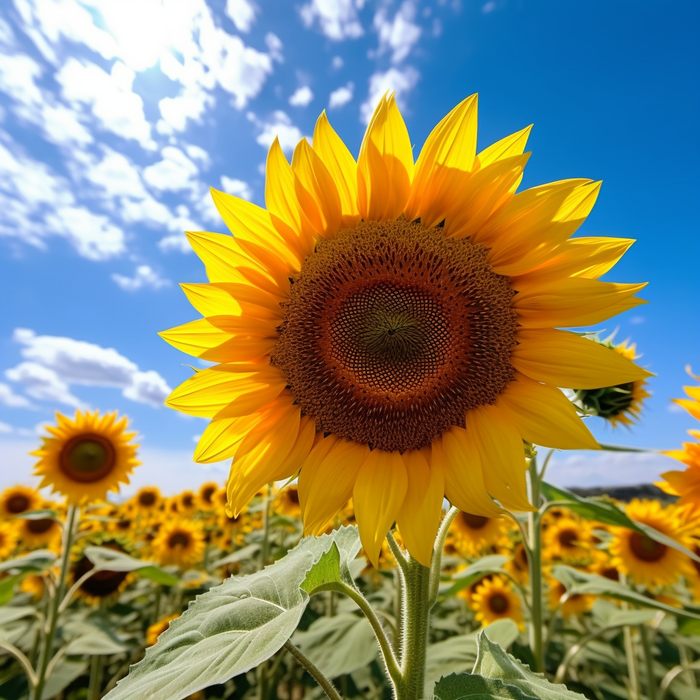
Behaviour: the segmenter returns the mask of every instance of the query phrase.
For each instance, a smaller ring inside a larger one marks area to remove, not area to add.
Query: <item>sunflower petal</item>
[[[255,287],[238,283],[206,283],[202,284],[180,284],[192,306],[205,317],[226,315],[237,316],[248,315],[253,318],[268,319],[281,322],[283,315],[280,303],[285,300],[281,297],[275,297]]]
[[[263,419],[265,413],[260,412],[249,415],[235,418],[227,418],[210,421],[199,439],[194,455],[194,461],[200,463],[213,463],[233,457],[237,448],[250,429]]]
[[[520,155],[524,152],[533,124],[515,133],[496,142],[479,153],[476,157],[478,167],[483,168],[497,161],[505,159],[513,156]]]
[[[430,567],[433,548],[441,517],[444,488],[444,477],[440,465],[430,465],[419,450],[405,452],[402,456],[405,464],[408,481],[406,496],[397,517],[397,523],[403,540],[410,554],[424,566]]]
[[[398,452],[387,452],[376,449],[370,452],[360,469],[355,482],[353,493],[353,501],[362,544],[368,557],[374,566],[378,567],[380,551],[387,533],[399,514],[407,489],[407,476],[405,464]]]

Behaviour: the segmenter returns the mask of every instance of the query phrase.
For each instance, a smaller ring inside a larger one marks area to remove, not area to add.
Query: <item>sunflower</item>
[[[699,442],[684,442],[682,450],[670,451],[664,453],[678,460],[685,464],[687,468],[683,471],[670,471],[660,474],[666,480],[655,484],[667,493],[678,496],[680,504],[689,504],[700,505],[700,431],[696,429],[692,429],[687,432]],[[684,387],[688,399],[673,399],[674,403],[682,407],[695,418],[700,421],[700,386],[696,387]],[[691,369],[686,367],[688,374],[696,379],[700,378],[692,374]]]
[[[523,543],[519,542],[514,547],[512,553],[506,551],[502,554],[510,555],[510,559],[504,564],[504,568],[509,572],[518,583],[523,584],[527,584],[529,580],[529,562],[527,552]]]
[[[577,561],[590,559],[593,542],[591,529],[588,524],[569,517],[563,517],[551,523],[544,533],[545,558],[558,559],[566,561]]]
[[[461,551],[468,556],[475,556],[487,548],[502,545],[507,540],[508,522],[501,517],[491,518],[462,511],[458,514],[453,522],[452,529],[459,543]]]
[[[152,486],[148,486],[140,489],[135,495],[132,500],[133,505],[136,512],[142,515],[152,515],[159,509],[162,503],[162,498],[159,488]]]
[[[476,614],[476,620],[481,622],[482,626],[486,626],[500,619],[509,618],[516,622],[519,628],[523,629],[523,617],[520,597],[514,592],[510,584],[501,577],[494,577],[489,579],[483,579],[471,597],[470,607]]]
[[[15,524],[6,522],[0,521],[0,562],[12,555],[16,547],[18,539]]]
[[[119,490],[120,484],[128,484],[131,472],[140,462],[136,460],[137,445],[130,442],[137,434],[125,432],[129,421],[124,416],[118,421],[116,412],[100,416],[98,410],[93,413],[76,411],[75,419],[71,419],[59,413],[56,414],[57,426],[46,427],[53,437],[44,437],[42,447],[31,454],[40,458],[35,467],[35,475],[42,477],[40,488],[48,486],[55,492],[60,492],[72,503],[78,505],[105,498],[108,492]]]
[[[46,588],[46,581],[43,575],[39,574],[30,574],[22,579],[20,586],[21,591],[32,596],[32,602],[37,603],[43,599]]]
[[[621,425],[630,426],[634,425],[640,417],[644,400],[652,395],[646,390],[647,383],[644,377],[639,379],[607,387],[579,389],[574,392],[574,402],[584,411],[602,418],[609,422],[614,429]],[[639,357],[636,353],[636,344],[630,344],[628,340],[618,344],[614,344],[611,337],[599,343],[600,344],[632,361]]]
[[[175,500],[177,501],[178,507],[178,512],[186,516],[190,516],[193,515],[197,508],[198,503],[197,500],[197,496],[192,490],[185,490],[178,495]]]
[[[651,587],[671,585],[679,578],[686,566],[686,556],[677,550],[636,531],[621,527],[610,528],[614,536],[609,545],[609,550],[612,557],[612,565],[622,573],[628,575],[634,582]],[[665,535],[674,539],[689,548],[691,544],[679,519],[672,506],[664,507],[657,501],[635,499],[625,508],[625,512],[631,519],[652,527]]]
[[[567,592],[565,586],[559,581],[549,575],[548,582],[547,595],[550,609],[555,610],[561,605],[561,615],[566,618],[571,617],[577,617],[583,615],[591,609],[595,601],[595,596],[576,594],[566,597],[562,604],[562,600]]]
[[[303,138],[296,147],[290,167],[276,139],[267,155],[266,210],[244,200],[213,190],[214,202],[233,235],[188,232],[189,241],[205,265],[210,283],[182,285],[188,299],[204,317],[160,334],[168,343],[192,355],[218,364],[196,372],[171,393],[165,404],[188,414],[212,419],[196,447],[195,460],[206,463],[233,458],[227,489],[231,509],[237,513],[265,484],[298,475],[299,499],[306,532],[319,533],[352,496],[364,549],[376,564],[385,534],[396,520],[412,556],[428,565],[444,496],[464,512],[496,518],[502,509],[529,510],[523,440],[558,449],[599,447],[560,387],[594,388],[634,381],[650,374],[622,356],[581,335],[556,328],[592,325],[644,302],[633,296],[645,285],[599,282],[633,242],[625,239],[571,238],[593,207],[601,184],[583,179],[565,180],[516,193],[528,155],[523,155],[529,127],[476,154],[477,96],[468,97],[434,128],[414,165],[411,140],[392,93],[382,97],[370,121],[356,162],[323,113],[317,122],[312,146]]]
[[[100,600],[114,596],[123,590],[133,577],[128,571],[110,570],[101,570],[84,580],[77,591],[88,603],[97,604]],[[83,553],[78,555],[70,571],[73,585],[84,576],[94,569],[94,565],[86,555]],[[128,554],[129,547],[126,540],[118,537],[113,538],[107,535],[91,540],[89,544],[107,548],[119,552]]]
[[[23,546],[29,549],[48,548],[53,550],[60,545],[62,534],[62,528],[58,520],[54,518],[37,518],[35,519],[22,519],[18,525],[18,536]]]
[[[148,627],[146,634],[146,646],[151,646],[156,643],[157,639],[163,632],[169,628],[169,623],[180,616],[179,614],[174,614],[161,619]]]
[[[205,546],[203,533],[201,527],[190,521],[182,520],[177,522],[165,522],[161,525],[158,534],[153,543],[153,547],[157,557],[161,564],[166,565],[174,564],[183,568],[191,566],[201,561]]]
[[[278,493],[273,506],[276,511],[288,517],[299,517],[301,513],[298,489],[295,485],[290,485],[283,489]]]
[[[200,488],[198,492],[198,505],[201,510],[210,511],[214,509],[215,505],[213,499],[217,491],[219,491],[219,484],[215,482],[205,482]]]
[[[5,489],[0,496],[0,517],[14,517],[40,508],[42,501],[41,497],[34,489],[23,486],[16,486]]]

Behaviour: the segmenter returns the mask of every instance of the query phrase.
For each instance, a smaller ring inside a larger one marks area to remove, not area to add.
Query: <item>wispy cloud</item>
[[[410,66],[403,68],[393,67],[384,72],[378,71],[370,76],[368,95],[360,108],[361,122],[368,124],[379,100],[388,89],[396,92],[396,99],[400,108],[405,109],[407,96],[417,83],[420,77],[419,71]]]
[[[299,13],[304,24],[308,29],[317,23],[325,36],[335,41],[340,41],[348,39],[357,39],[363,35],[364,31],[357,12],[364,4],[364,0],[334,0],[330,2],[326,0],[313,0],[299,8]]]
[[[351,81],[345,85],[338,88],[330,93],[329,98],[329,109],[336,109],[341,107],[348,103],[353,99],[354,89],[354,83]]]
[[[122,289],[129,292],[134,292],[143,288],[151,288],[156,290],[171,284],[169,280],[162,278],[157,272],[147,265],[141,265],[136,268],[134,276],[131,277],[115,273],[112,276],[113,281]]]

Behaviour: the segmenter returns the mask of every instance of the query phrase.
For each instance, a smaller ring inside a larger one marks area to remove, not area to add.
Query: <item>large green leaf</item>
[[[620,583],[594,574],[589,574],[567,566],[557,565],[552,569],[552,575],[565,586],[567,595],[589,595],[610,597],[630,603],[637,606],[659,610],[679,617],[690,618],[700,620],[700,614],[681,608],[670,606],[640,594]]]
[[[535,700],[535,696],[526,694],[516,686],[508,685],[501,680],[486,678],[476,675],[461,673],[443,677],[434,687],[434,700]]]
[[[222,683],[257,666],[277,652],[292,635],[309,600],[309,593],[301,586],[325,554],[335,547],[341,561],[346,562],[354,558],[361,548],[356,527],[338,529],[330,535],[305,538],[281,560],[252,575],[230,578],[198,597],[181,617],[171,623],[170,628],[160,636],[156,644],[147,650],[143,660],[131,668],[130,673],[106,697],[110,700],[131,700],[135,698],[154,700],[179,700],[210,685]]]
[[[543,495],[550,501],[568,501],[566,507],[588,520],[595,521],[611,525],[624,527],[645,535],[658,542],[683,553],[696,561],[700,562],[700,557],[689,550],[676,540],[643,523],[631,519],[621,509],[611,502],[600,499],[581,497],[566,489],[542,482],[541,487]]]
[[[153,562],[145,561],[134,558],[122,552],[107,547],[89,546],[84,549],[85,556],[93,563],[95,572],[106,570],[108,571],[129,572],[135,571],[140,575],[165,585],[172,586],[177,585],[179,579],[156,566]]]
[[[317,667],[329,678],[336,678],[370,664],[377,656],[378,649],[372,629],[366,618],[352,613],[341,613],[333,617],[323,617],[318,619],[304,632],[297,631],[292,640]]]
[[[481,631],[476,631],[470,634],[453,636],[443,641],[432,644],[428,647],[427,656],[426,681],[430,686],[441,677],[453,673],[461,673],[472,669],[477,656],[477,634]],[[510,619],[501,619],[488,626],[487,633],[491,639],[504,648],[509,647],[517,638],[519,634],[516,623]],[[425,690],[429,690],[428,685]]]
[[[36,550],[24,556],[2,562],[0,562],[0,572],[5,571],[13,571],[31,573],[41,573],[50,567],[57,559],[56,555],[48,550]]]

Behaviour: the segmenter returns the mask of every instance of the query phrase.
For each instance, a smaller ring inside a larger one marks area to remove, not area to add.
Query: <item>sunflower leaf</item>
[[[10,560],[0,562],[0,571],[6,571],[17,570],[18,572],[37,573],[41,573],[50,567],[57,559],[56,555],[48,550],[35,550],[24,556]]]
[[[611,502],[594,498],[581,497],[563,487],[556,487],[543,481],[541,485],[543,495],[550,501],[568,501],[565,506],[587,520],[599,522],[614,526],[625,527],[644,535],[666,546],[677,550],[696,561],[700,563],[700,557],[672,538],[645,524],[631,519],[621,509]]]
[[[105,547],[89,546],[84,549],[84,554],[94,566],[94,572],[101,571],[136,572],[141,575],[163,585],[173,586],[177,584],[179,579],[156,566],[153,562],[136,559],[122,552]]]
[[[564,585],[568,596],[581,595],[607,596],[630,603],[637,606],[659,610],[679,617],[700,620],[700,614],[681,608],[670,606],[640,594],[620,583],[598,575],[585,573],[564,565],[556,565],[552,571],[552,576]]]
[[[159,638],[156,644],[148,649],[144,659],[130,669],[130,673],[105,697],[111,700],[124,700],[138,697],[153,700],[180,700],[208,686],[222,683],[257,666],[277,652],[294,632],[309,601],[309,593],[302,586],[324,555],[334,548],[340,555],[339,571],[358,554],[361,547],[357,528],[340,528],[329,535],[305,538],[281,560],[252,575],[231,578],[197,597],[187,610]]]
[[[462,570],[452,578],[452,585],[441,592],[443,597],[448,597],[456,594],[461,590],[467,587],[484,576],[484,575],[496,573],[503,571],[502,566],[509,559],[505,556],[501,555],[491,555],[482,557]]]
[[[515,686],[507,684],[500,680],[467,673],[454,674],[441,678],[434,688],[434,700],[536,700],[536,696],[526,694]]]

